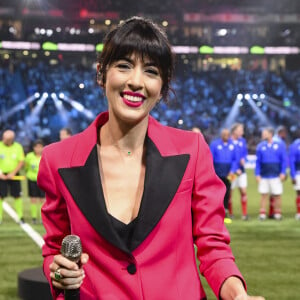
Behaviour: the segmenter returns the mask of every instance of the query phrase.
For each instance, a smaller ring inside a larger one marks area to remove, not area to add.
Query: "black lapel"
[[[58,170],[59,173],[77,205],[90,223],[99,233],[103,237],[109,242],[121,250],[129,254],[130,252],[113,228],[106,209],[103,191],[102,189],[99,170],[97,150],[97,145],[95,145],[92,150],[84,166],[67,168],[62,168]]]
[[[147,149],[146,160],[146,170],[143,199],[142,200],[137,222],[130,248],[133,250],[139,246],[151,232],[160,220],[164,214],[172,200],[181,182],[187,166],[190,156],[189,154],[184,154],[172,156],[162,156],[156,146],[148,136],[146,136]]]
[[[99,233],[103,237],[113,245],[128,254],[140,245],[151,232],[166,211],[174,196],[181,182],[189,160],[189,155],[187,154],[163,157],[149,137],[146,136],[147,149],[146,160],[146,172],[143,197],[132,241],[129,249],[113,228],[106,209],[99,171],[97,151],[97,145],[94,146],[84,166],[58,169],[58,171],[75,202],[90,223]]]

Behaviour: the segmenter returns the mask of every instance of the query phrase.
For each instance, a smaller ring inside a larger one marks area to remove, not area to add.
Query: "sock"
[[[261,215],[265,215],[266,214],[266,210],[264,209],[260,209],[259,214]]]
[[[275,209],[274,214],[274,218],[278,220],[282,219],[281,218],[281,214],[282,216],[281,211],[281,209]]]
[[[44,202],[40,202],[37,206],[38,207],[37,214],[39,219],[41,220],[41,209]]]
[[[17,214],[19,218],[19,219],[23,218],[23,203],[21,198],[15,198],[15,207]]]
[[[31,203],[30,206],[31,215],[32,219],[37,219],[37,209],[38,207],[36,203]]]
[[[274,216],[274,209],[275,201],[274,197],[270,196],[270,200],[269,211],[269,216],[270,218],[273,214]]]
[[[241,199],[242,212],[243,216],[246,216],[247,214],[247,194],[242,194]]]
[[[3,201],[1,198],[0,203],[0,221],[2,221],[3,217]]]
[[[231,193],[230,193],[228,201],[228,207],[229,215],[232,216],[233,214],[232,200],[232,196]]]
[[[297,212],[299,215],[300,213],[300,196],[297,196],[296,200]]]

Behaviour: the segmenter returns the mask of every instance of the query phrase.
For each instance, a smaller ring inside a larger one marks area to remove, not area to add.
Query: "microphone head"
[[[76,235],[68,235],[63,239],[61,247],[61,254],[65,257],[72,261],[77,262],[80,260],[80,257],[82,253],[82,247],[80,238]]]

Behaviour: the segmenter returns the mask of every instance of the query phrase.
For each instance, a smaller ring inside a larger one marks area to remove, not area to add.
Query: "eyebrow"
[[[143,64],[147,67],[151,66],[159,68],[159,66],[153,61],[149,61]],[[120,60],[124,60],[132,64],[134,64],[134,60],[132,60],[132,59],[128,57],[123,57],[125,58],[120,58]]]

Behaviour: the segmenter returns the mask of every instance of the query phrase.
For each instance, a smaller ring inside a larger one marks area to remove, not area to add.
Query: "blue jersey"
[[[273,141],[276,142],[282,142],[284,145],[286,149],[287,147],[286,143],[284,139],[277,135],[274,135],[273,137]]]
[[[296,175],[296,174],[300,174],[300,138],[298,139],[297,139],[290,145],[289,150],[289,155],[290,173],[292,179],[295,179]]]
[[[210,149],[213,157],[213,161],[216,174],[220,177],[227,177],[230,172],[235,173],[237,169],[237,160],[236,153],[234,145],[230,142],[226,142],[226,143],[220,138],[219,138],[215,140],[210,144]]]
[[[264,178],[273,178],[277,177],[281,174],[285,174],[286,172],[287,158],[285,146],[282,142],[274,141],[271,143],[266,142],[268,141],[263,141],[257,145],[256,154],[257,158],[256,162],[255,173],[256,176],[260,176]]]
[[[243,164],[241,164],[241,162],[242,158],[245,162],[246,161],[248,153],[247,143],[245,139],[242,137],[236,140],[230,139],[229,141],[234,144],[236,152],[237,164],[237,168],[241,170],[243,174],[245,172],[245,168]]]

